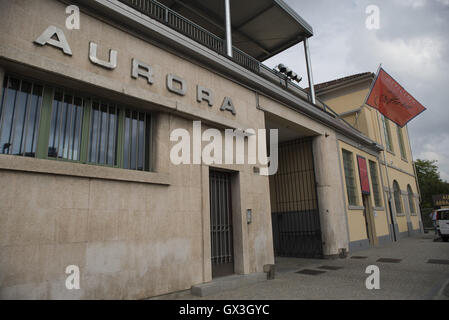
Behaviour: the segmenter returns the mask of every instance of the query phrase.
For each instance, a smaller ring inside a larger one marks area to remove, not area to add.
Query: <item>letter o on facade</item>
[[[185,80],[173,74],[168,74],[167,77],[167,89],[171,92],[177,94],[181,96],[185,96],[187,92],[187,86]],[[176,83],[177,85],[174,84]]]

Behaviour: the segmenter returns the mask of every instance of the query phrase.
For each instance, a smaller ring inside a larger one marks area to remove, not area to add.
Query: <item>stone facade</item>
[[[195,60],[158,45],[144,35],[134,33],[111,21],[101,19],[88,10],[81,13],[81,30],[65,30],[65,3],[54,0],[26,1],[0,1],[0,80],[5,73],[35,79],[51,86],[67,88],[153,113],[154,119],[152,146],[153,172],[141,172],[45,159],[34,159],[0,154],[0,298],[43,299],[139,299],[187,289],[194,285],[211,281],[211,254],[209,180],[210,166],[232,172],[232,197],[235,271],[238,275],[262,272],[265,265],[274,263],[271,219],[269,178],[258,174],[254,165],[174,165],[169,161],[171,145],[170,134],[174,129],[185,129],[192,135],[192,120],[202,120],[204,129],[215,128],[221,131],[240,128],[265,129],[267,119],[275,118],[298,135],[314,137],[315,166],[323,240],[324,256],[337,256],[342,249],[349,249],[349,237],[336,130],[299,112],[291,107]],[[72,56],[51,45],[40,46],[34,42],[50,25],[62,30],[72,51]],[[117,67],[112,70],[96,65],[89,60],[89,45],[92,41],[98,45],[98,59],[107,60],[109,50],[117,50]],[[143,77],[131,78],[133,58],[153,67],[153,85]],[[65,286],[67,265],[77,265],[81,272],[80,290],[67,290]],[[167,77],[170,73],[182,78],[186,84],[185,96],[167,90]],[[198,84],[215,93],[213,106],[197,99]],[[236,113],[219,110],[226,97],[231,97]],[[247,223],[246,212],[252,210],[253,216],[251,224]]]

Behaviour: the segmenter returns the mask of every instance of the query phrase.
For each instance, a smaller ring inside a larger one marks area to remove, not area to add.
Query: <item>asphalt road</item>
[[[449,243],[433,242],[433,234],[427,234],[401,240],[380,248],[374,248],[349,255],[348,259],[326,260],[291,259],[284,258],[276,259],[276,280],[265,281],[230,291],[223,292],[202,298],[192,296],[188,291],[159,298],[163,299],[210,300],[323,300],[331,299],[341,300],[411,300],[448,299],[449,289],[449,273]],[[373,265],[379,267],[380,275],[380,289],[368,290],[365,283],[368,276],[365,272],[367,267]],[[317,275],[300,274],[296,272],[306,270],[326,271]],[[385,262],[378,262],[380,258],[398,259],[397,263]],[[320,269],[324,266],[342,268],[337,270]],[[442,260],[437,263],[429,263],[429,259]],[[354,256],[363,258],[358,260]]]

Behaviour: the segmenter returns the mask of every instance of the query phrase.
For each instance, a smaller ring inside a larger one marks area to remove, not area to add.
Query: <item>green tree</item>
[[[423,208],[433,207],[432,196],[440,194],[449,194],[449,183],[445,182],[440,178],[440,174],[438,169],[438,165],[437,161],[422,160],[418,159],[415,163],[417,174],[418,181],[420,188],[422,201],[421,204]]]

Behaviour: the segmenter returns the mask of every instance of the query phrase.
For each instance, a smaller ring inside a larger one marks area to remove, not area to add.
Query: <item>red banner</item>
[[[403,127],[414,118],[427,109],[412,96],[387,73],[382,69],[380,69],[378,76],[367,100],[366,104],[376,109],[386,117],[401,127]]]
[[[359,169],[359,174],[362,194],[369,195],[370,195],[370,188],[369,179],[368,175],[367,162],[365,158],[361,156],[357,156],[358,165]]]

